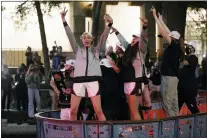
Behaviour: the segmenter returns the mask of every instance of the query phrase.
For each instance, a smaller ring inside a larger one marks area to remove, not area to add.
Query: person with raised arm
[[[76,56],[76,60],[74,74],[74,81],[73,90],[71,98],[70,120],[77,120],[77,114],[79,105],[82,97],[90,97],[91,100],[94,108],[94,110],[97,116],[99,121],[105,121],[106,119],[104,114],[103,113],[101,105],[101,101],[99,89],[99,82],[102,78],[102,75],[99,60],[99,56],[101,48],[105,45],[109,32],[112,26],[113,22],[112,18],[107,14],[105,14],[104,19],[106,24],[105,29],[102,35],[101,36],[97,46],[96,47],[92,47],[93,39],[92,35],[88,32],[84,32],[80,37],[82,41],[83,46],[78,45],[74,36],[74,35],[71,30],[65,19],[65,17],[67,12],[64,8],[64,10],[61,14],[62,19],[65,30],[71,46]]]
[[[126,50],[123,56],[123,60],[122,65],[123,63],[123,70],[122,68],[123,73],[124,87],[124,91],[126,95],[128,104],[130,111],[131,116],[131,120],[142,120],[138,111],[138,107],[140,103],[142,94],[142,83],[143,83],[147,84],[146,79],[146,70],[144,61],[144,56],[147,52],[147,46],[148,42],[147,35],[147,24],[148,20],[140,18],[143,24],[141,35],[133,35],[133,39],[132,39],[131,43],[128,43],[122,35],[114,28],[112,28],[121,44],[125,47]]]
[[[163,21],[161,16],[160,14],[158,19],[156,12],[156,9],[152,6],[151,10],[155,20],[158,26],[158,28],[164,39],[166,39],[168,43],[168,45],[164,52],[162,60],[161,69],[161,91],[162,105],[164,109],[167,116],[169,117],[173,116],[177,116],[179,112],[178,101],[178,91],[177,91],[179,72],[179,62],[182,52],[181,45],[182,47],[182,41],[180,35],[180,33],[176,31],[170,31]]]

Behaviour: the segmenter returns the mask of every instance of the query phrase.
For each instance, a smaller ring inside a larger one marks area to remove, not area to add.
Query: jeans
[[[41,105],[40,100],[39,89],[37,88],[28,88],[28,103],[29,101],[28,106],[28,116],[31,118],[35,117],[34,116],[34,99],[35,99],[37,107],[37,111],[40,111],[40,107]]]
[[[161,91],[162,105],[165,112],[167,116],[167,117],[178,116],[179,112],[178,101],[178,92],[177,88],[178,84],[178,79],[177,77],[167,76],[161,76],[161,89],[160,89]]]
[[[3,90],[3,94],[1,103],[2,105],[2,110],[6,109],[5,108],[6,96],[8,100],[7,101],[7,109],[11,108],[10,107],[11,97],[12,90],[10,89],[6,90]]]

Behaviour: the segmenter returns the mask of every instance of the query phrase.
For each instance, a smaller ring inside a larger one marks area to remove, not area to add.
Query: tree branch
[[[199,23],[191,16],[190,15],[188,12],[188,16],[191,17],[191,18],[196,24],[197,25],[199,26]]]

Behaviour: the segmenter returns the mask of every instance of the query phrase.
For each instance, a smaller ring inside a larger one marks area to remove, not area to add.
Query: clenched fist
[[[113,19],[111,18],[109,14],[105,14],[104,17],[104,19],[106,23],[113,23]]]

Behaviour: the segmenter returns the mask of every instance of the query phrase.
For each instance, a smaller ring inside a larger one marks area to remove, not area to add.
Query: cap
[[[108,59],[106,58],[105,58],[100,61],[100,65],[104,66],[108,68],[112,68],[112,65],[110,64]]]
[[[133,34],[132,37],[140,37],[140,34],[135,34],[137,35]]]
[[[119,41],[118,43],[117,41],[116,46],[120,48],[124,51],[125,51],[125,47],[123,46],[122,45]]]
[[[192,47],[196,48],[196,40],[192,40],[192,41],[185,43],[188,45],[192,46]]]
[[[72,59],[71,60],[67,60],[65,64],[66,65],[70,65],[74,67],[75,65],[75,63],[76,61]]]
[[[175,39],[179,39],[180,37],[180,33],[176,31],[173,31],[169,33],[169,36],[175,38]]]

